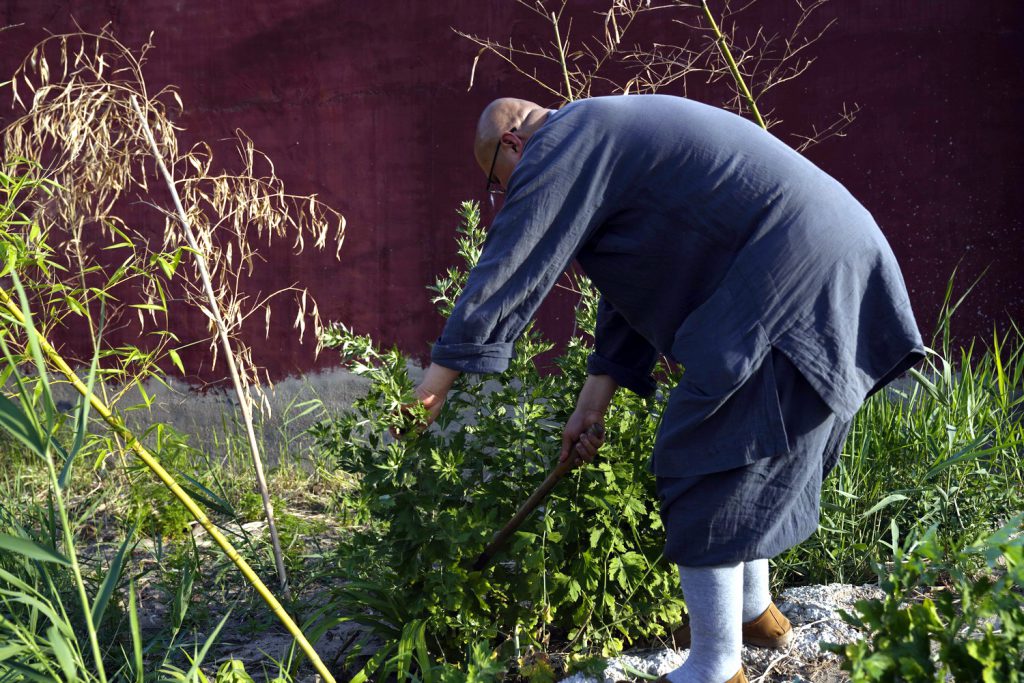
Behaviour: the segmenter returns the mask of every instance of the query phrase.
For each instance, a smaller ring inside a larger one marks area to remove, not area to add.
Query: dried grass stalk
[[[167,327],[168,295],[164,284],[171,280],[182,289],[184,301],[202,311],[209,321],[207,342],[215,365],[219,353],[224,353],[242,413],[272,539],[282,589],[287,592],[287,580],[252,420],[254,394],[266,414],[270,408],[263,386],[270,378],[259,370],[240,333],[244,320],[261,309],[269,324],[269,300],[281,293],[292,293],[299,305],[294,325],[301,339],[310,322],[318,339],[322,325],[316,304],[305,289],[294,285],[252,301],[241,292],[262,257],[257,246],[287,239],[296,254],[310,242],[319,250],[333,242],[337,259],[344,237],[345,219],[315,197],[287,194],[271,163],[242,131],[235,131],[241,169],[235,172],[214,172],[212,149],[204,142],[182,152],[171,114],[182,109],[181,99],[171,86],[150,94],[142,74],[153,36],[135,54],[112,35],[109,25],[97,33],[82,32],[50,36],[33,48],[9,82],[14,105],[24,112],[2,130],[3,158],[35,161],[59,190],[21,198],[43,230],[63,236],[62,250],[71,256],[84,307],[115,297],[109,288],[90,288],[83,274],[101,272],[123,287],[138,286],[146,303],[116,306],[113,314],[135,313],[139,326],[154,325],[164,341],[178,338]],[[122,218],[126,203],[138,199],[165,214],[163,235],[158,243]],[[96,254],[114,247],[132,252],[111,277]],[[160,169],[174,206],[161,200],[159,187],[149,188],[150,169]],[[48,292],[61,291],[64,273],[51,272]]]

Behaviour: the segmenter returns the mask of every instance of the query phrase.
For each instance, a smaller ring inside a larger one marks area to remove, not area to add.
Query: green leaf
[[[132,652],[133,656],[132,663],[135,683],[143,683],[145,674],[143,659],[143,645],[140,624],[138,614],[136,591],[134,580],[129,585],[129,605],[128,609],[129,625],[132,641]]]
[[[166,307],[162,305],[152,304],[130,304],[129,306],[132,308],[155,311],[160,312],[166,312]]]
[[[0,393],[0,425],[5,431],[27,447],[33,453],[41,458],[46,459],[46,448],[35,424],[18,405]]]
[[[200,666],[218,637],[220,632],[231,615],[230,609],[220,621],[204,642],[203,646],[192,661],[192,665],[185,679],[190,681],[195,680],[197,675],[206,680],[201,671]]]
[[[172,362],[182,375],[186,374],[182,361],[178,352],[174,349],[168,349],[168,354]]]
[[[106,609],[112,596],[123,571],[127,552],[130,542],[134,538],[136,529],[133,527],[124,540],[113,559],[99,591],[94,600],[92,608],[92,616],[93,624],[98,627],[101,623]]]
[[[67,566],[72,565],[65,557],[53,550],[45,547],[29,539],[0,533],[0,548],[23,556],[29,559],[45,562],[55,563]]]
[[[907,500],[908,496],[898,493],[893,493],[882,499],[861,515],[861,518],[867,517],[877,512],[891,504],[902,501]]]
[[[154,254],[154,260],[168,279],[172,278],[174,273],[174,267],[164,259],[161,254]]]
[[[56,625],[51,625],[47,630],[47,637],[54,655],[64,674],[64,681],[67,683],[75,683],[78,679],[78,673],[73,654],[69,645],[61,632]]]
[[[255,683],[254,679],[246,672],[243,662],[232,659],[221,665],[216,674],[214,683]]]
[[[56,681],[53,677],[45,675],[30,667],[15,661],[8,660],[3,662],[4,667],[12,670],[20,674],[27,679],[39,683],[61,683],[60,681]]]

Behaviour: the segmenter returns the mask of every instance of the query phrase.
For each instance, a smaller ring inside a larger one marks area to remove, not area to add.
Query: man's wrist
[[[609,375],[588,375],[577,402],[577,410],[592,411],[605,414],[618,386],[617,382]]]
[[[457,370],[445,367],[432,362],[428,367],[419,386],[420,390],[428,394],[443,396],[447,394],[455,381],[461,373]]]

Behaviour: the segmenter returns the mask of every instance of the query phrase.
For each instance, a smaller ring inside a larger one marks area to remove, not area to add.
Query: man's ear
[[[511,132],[504,132],[500,139],[502,145],[507,145],[511,147],[514,152],[519,153],[522,148],[522,140],[518,136]]]

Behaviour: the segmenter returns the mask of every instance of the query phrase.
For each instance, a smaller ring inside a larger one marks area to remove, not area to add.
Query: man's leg
[[[767,558],[743,562],[743,604],[742,623],[748,623],[760,617],[768,608],[771,603],[771,598],[769,586],[769,564]]]
[[[681,587],[689,615],[692,638],[689,656],[682,666],[666,676],[673,683],[725,683],[741,669],[741,624],[744,602],[743,598],[744,578],[743,562],[724,565],[705,567],[679,567]]]

